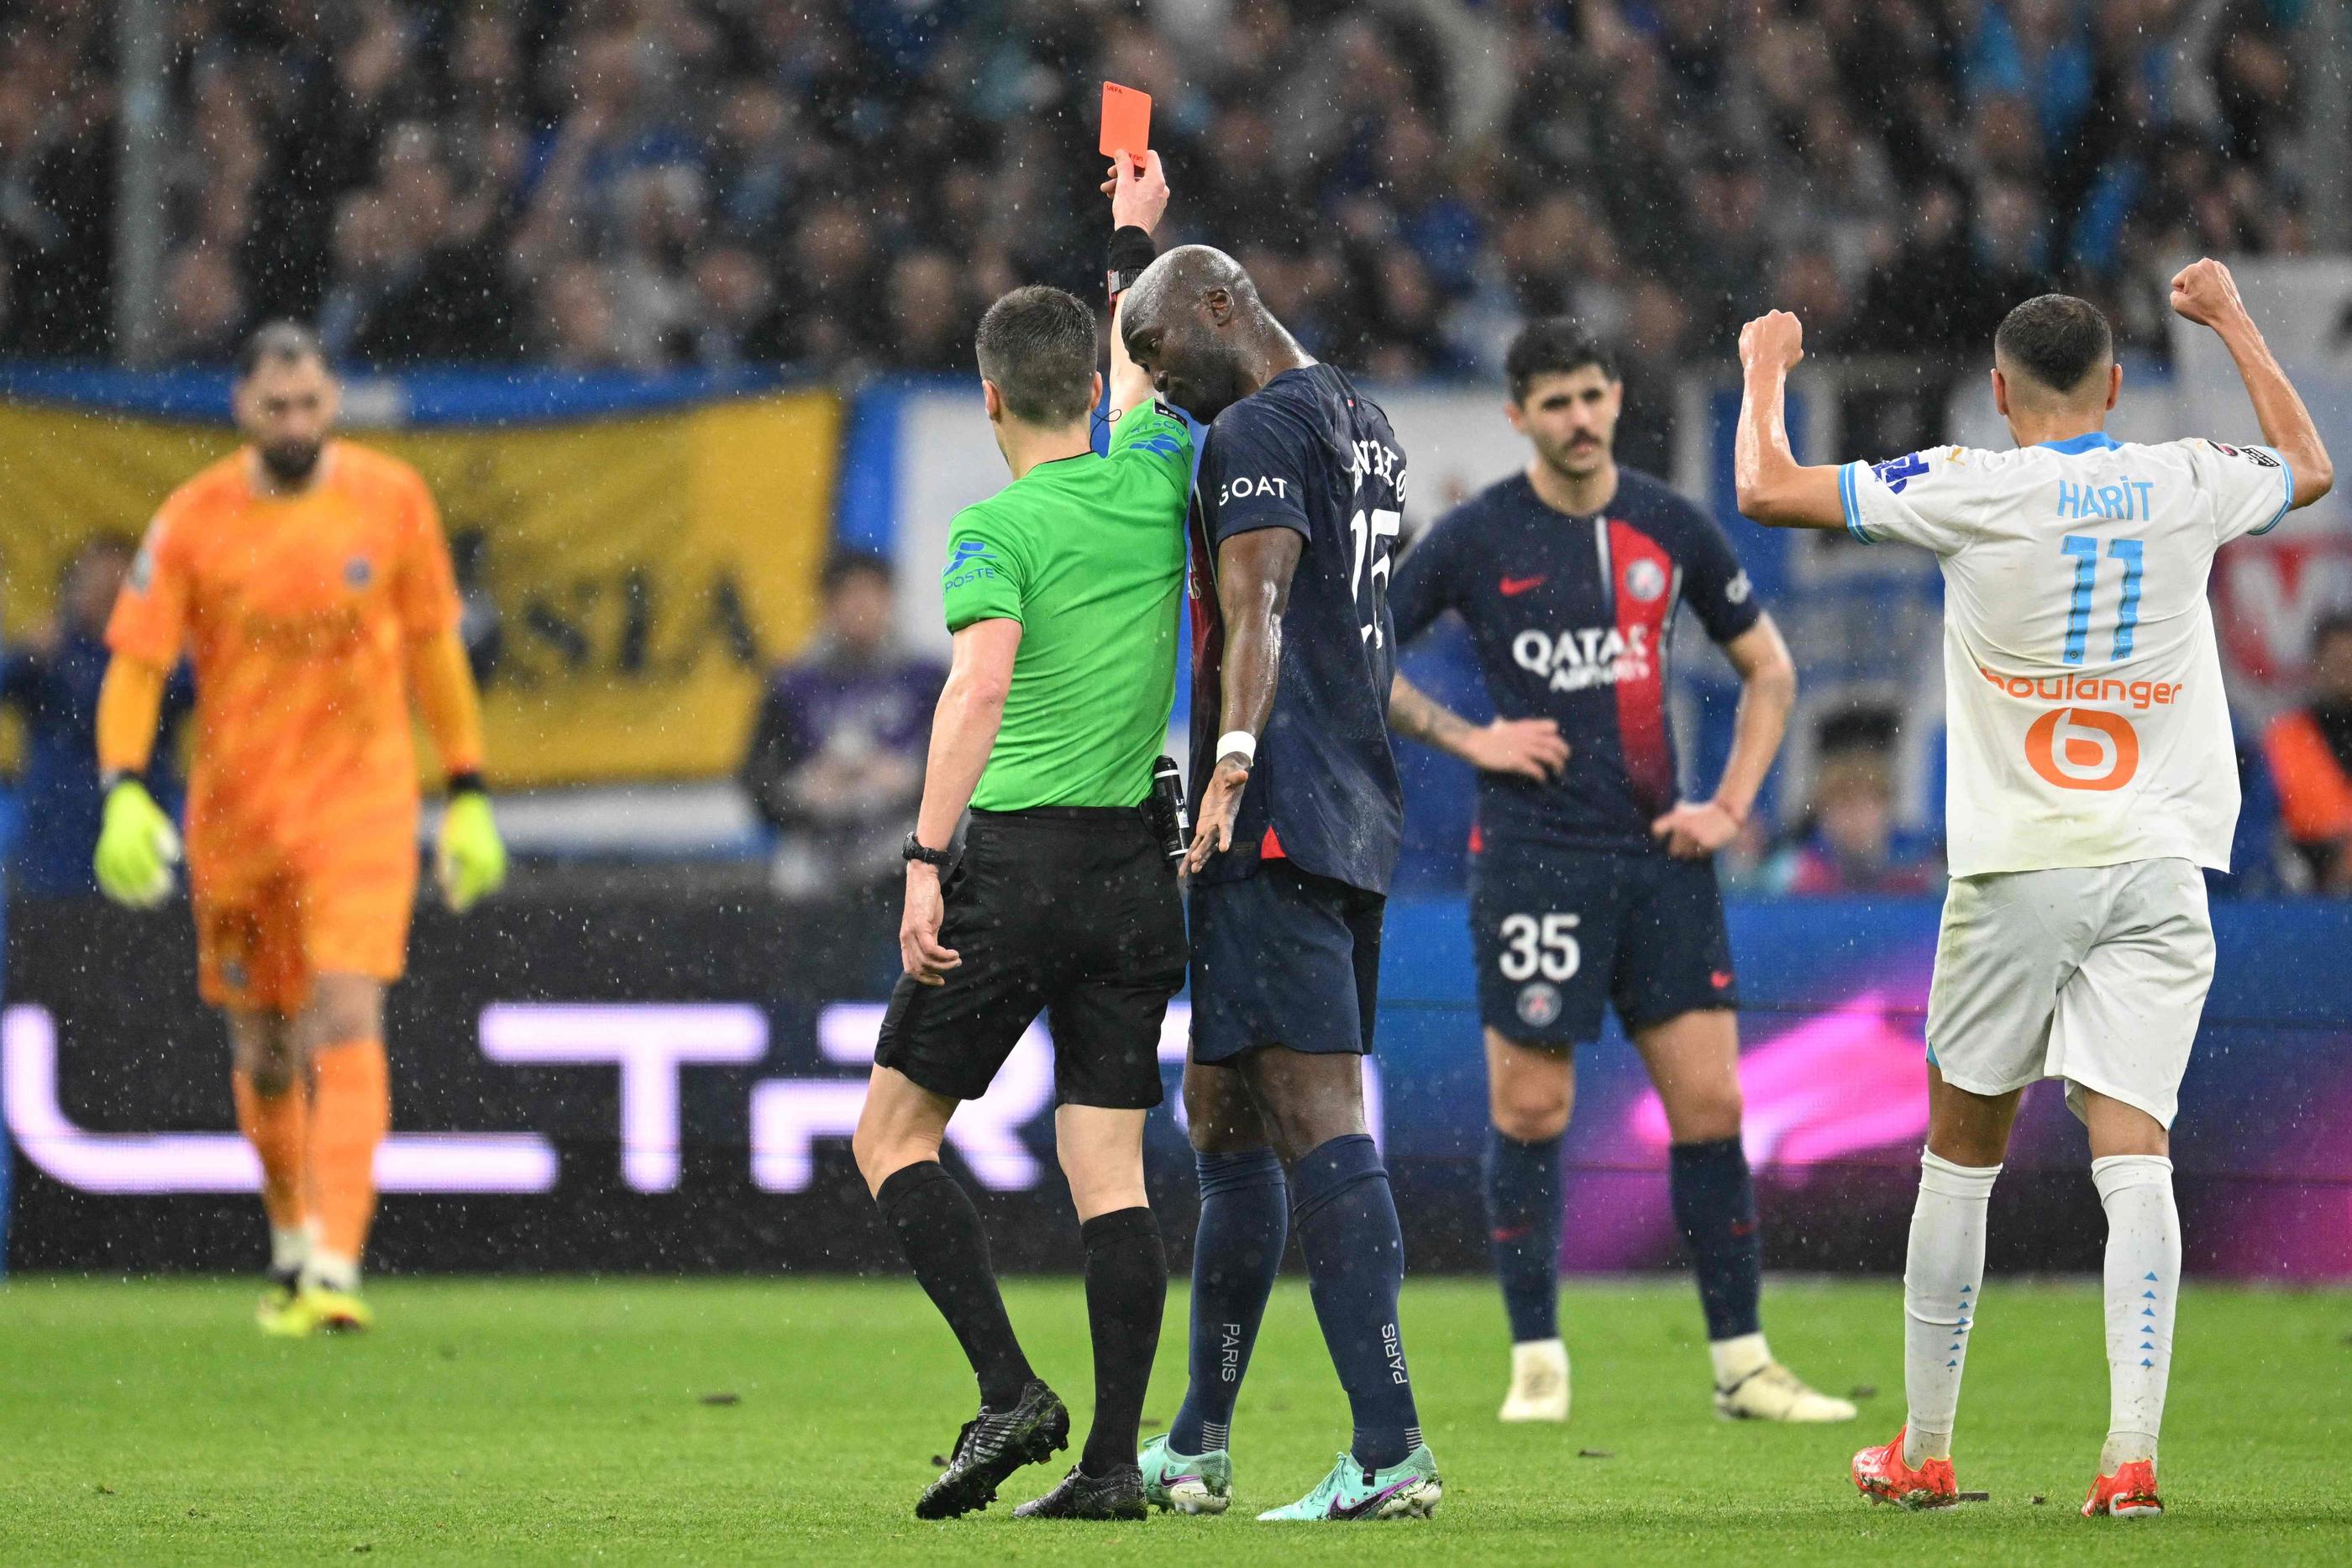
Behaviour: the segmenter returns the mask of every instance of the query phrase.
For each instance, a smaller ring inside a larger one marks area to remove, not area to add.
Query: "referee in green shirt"
[[[1095,311],[1064,290],[1034,286],[1005,294],[985,314],[975,340],[985,408],[1013,483],[955,517],[942,585],[954,661],[934,717],[922,805],[906,845],[908,884],[900,936],[905,970],[888,1007],[854,1146],[861,1170],[923,1286],[957,1335],[979,1380],[982,1406],[916,1511],[930,1519],[985,1507],[1006,1475],[1066,1446],[1069,1413],[1032,1370],[1005,1317],[977,1209],[938,1158],[946,1126],[961,1102],[980,1096],[1041,1010],[1054,1034],[1057,1149],[1082,1228],[1096,1380],[1095,1416],[1079,1463],[1055,1490],[1015,1511],[1028,1517],[1142,1518],[1146,1508],[1135,1458],[1140,1411],[1164,1304],[1166,1260],[1142,1180],[1141,1140],[1146,1113],[1163,1098],[1157,1052],[1166,1003],[1183,983],[1187,947],[1175,863],[1144,812],[1171,711],[1193,442],[1184,423],[1152,401],[1150,381],[1127,358],[1114,318],[1108,454],[1093,453],[1089,423],[1101,393]],[[1155,154],[1141,174],[1113,180],[1112,290],[1147,263],[1167,191]],[[972,818],[960,861],[949,846],[967,806]]]

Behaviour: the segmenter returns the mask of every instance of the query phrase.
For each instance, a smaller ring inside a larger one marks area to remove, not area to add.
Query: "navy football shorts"
[[[1629,1032],[1665,1021],[1691,1010],[1737,1007],[1736,983],[1721,899],[1712,861],[1682,861],[1666,855],[1490,841],[1472,859],[1470,910],[1484,1025],[1518,1044],[1567,1047],[1598,1039],[1607,1004]]]
[[[1372,1049],[1385,896],[1302,871],[1283,860],[1270,860],[1242,880],[1194,884],[1190,896],[1192,1061],[1222,1065],[1260,1047],[1277,1045],[1306,1052],[1365,1054]]]

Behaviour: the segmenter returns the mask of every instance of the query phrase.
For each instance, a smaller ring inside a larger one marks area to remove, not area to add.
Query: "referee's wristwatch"
[[[943,873],[951,869],[954,863],[954,857],[950,849],[933,850],[922,844],[916,833],[910,830],[903,841],[901,848],[901,860],[908,862],[921,862]]]

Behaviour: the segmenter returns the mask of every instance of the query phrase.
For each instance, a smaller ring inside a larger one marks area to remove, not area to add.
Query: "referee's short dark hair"
[[[326,364],[325,350],[315,331],[301,323],[283,319],[267,322],[254,330],[241,345],[234,364],[237,381],[247,380],[266,364],[292,364],[312,360]]]
[[[2042,386],[2063,395],[2075,392],[2091,376],[2103,371],[2113,358],[2113,336],[2107,319],[2095,305],[2076,297],[2051,292],[2030,299],[2013,308],[1999,326],[1995,340],[1996,357]]]
[[[1506,378],[1512,402],[1522,402],[1534,381],[1542,375],[1568,373],[1589,366],[1596,367],[1612,383],[1621,379],[1614,353],[1570,317],[1549,317],[1528,322],[1515,337],[1507,349],[1505,364]]]
[[[1009,413],[1027,423],[1048,427],[1066,425],[1086,417],[1093,409],[1097,342],[1095,311],[1069,292],[1051,286],[1034,285],[1013,289],[993,302],[982,318],[975,342],[981,376],[996,386]]]

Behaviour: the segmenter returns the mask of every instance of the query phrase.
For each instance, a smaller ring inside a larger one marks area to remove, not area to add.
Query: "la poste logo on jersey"
[[[1001,564],[1000,559],[986,542],[976,538],[966,538],[956,542],[953,555],[942,572],[942,592],[950,591],[981,580],[996,576],[995,565]]]

